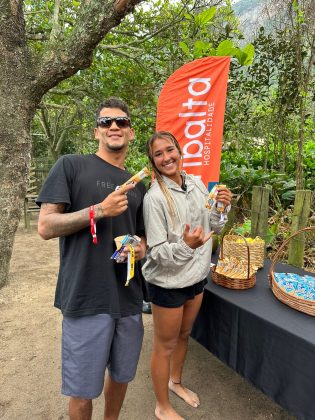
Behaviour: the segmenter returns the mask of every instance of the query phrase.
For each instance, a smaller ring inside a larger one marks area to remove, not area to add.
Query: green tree
[[[111,1],[99,0],[63,1],[45,1],[0,0],[0,9],[0,150],[1,172],[0,199],[1,203],[0,218],[0,285],[4,284],[7,278],[14,237],[20,216],[21,202],[25,194],[30,161],[31,143],[30,129],[32,120],[43,96],[60,82],[75,74],[78,70],[86,68],[91,64],[94,50],[106,34],[122,20],[142,0],[121,0]],[[25,20],[26,16],[31,18],[26,26]]]
[[[292,38],[295,51],[295,55],[297,72],[298,94],[298,113],[299,117],[298,140],[298,149],[296,173],[296,189],[304,189],[305,185],[304,168],[305,127],[307,115],[307,103],[310,97],[313,93],[311,90],[312,76],[314,80],[313,65],[314,67],[315,41],[315,32],[314,21],[307,16],[307,9],[302,7],[305,5],[303,1],[293,0],[292,9],[290,7],[290,19],[291,23],[290,34]]]
[[[64,81],[45,95],[40,106],[47,114],[46,122],[50,126],[50,133],[55,133],[56,114],[60,114],[62,106],[67,117],[80,106],[80,118],[76,119],[80,123],[71,127],[63,117],[59,118],[57,134],[63,132],[63,146],[57,153],[74,152],[95,152],[96,142],[91,139],[95,103],[100,101],[106,96],[119,93],[131,106],[132,120],[136,127],[137,140],[131,144],[126,164],[133,170],[147,161],[143,157],[145,141],[154,129],[157,97],[165,81],[175,70],[194,57],[187,57],[178,43],[189,33],[193,33],[195,26],[194,20],[185,17],[192,16],[212,10],[211,1],[203,2],[188,1],[184,3],[178,2],[164,1],[152,3],[150,9],[139,8],[122,22],[118,28],[107,34],[95,50],[93,63],[88,69],[81,71],[70,79]],[[54,136],[48,137],[37,116],[33,123],[34,156],[41,154],[49,155],[51,141],[46,141]],[[214,19],[217,28],[223,25],[228,16],[220,12]],[[216,29],[215,39],[217,44],[225,37],[225,30]],[[211,36],[211,28],[208,28],[208,37]],[[71,130],[61,131],[68,126]],[[34,46],[38,41],[34,40]],[[219,8],[224,10],[225,6]]]
[[[292,28],[296,15],[290,22],[284,13],[286,9],[277,5],[277,9],[284,11],[281,18],[285,24],[277,22],[276,27],[268,33],[261,27],[254,41],[255,51],[255,57],[253,63],[250,67],[241,69],[236,77],[232,78],[229,84],[225,130],[224,158],[249,168],[259,169],[263,167],[265,171],[274,170],[286,174],[298,185],[297,177],[299,172],[298,168],[303,169],[302,184],[309,187],[314,184],[314,175],[308,155],[311,144],[314,144],[314,109],[313,100],[314,74],[310,63],[314,54],[312,44],[314,36],[313,27],[308,23],[303,25],[304,37],[303,43],[299,42]],[[303,63],[297,59],[298,45],[302,45],[303,57]],[[301,91],[298,75],[300,71],[304,87]],[[304,118],[300,111],[303,105]],[[294,13],[293,9],[288,8],[289,12]],[[305,10],[304,15],[308,15]]]

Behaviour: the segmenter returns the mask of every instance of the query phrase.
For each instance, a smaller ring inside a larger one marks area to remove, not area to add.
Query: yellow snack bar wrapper
[[[217,202],[216,207],[217,205],[217,210],[222,213],[224,212],[225,208],[223,203],[221,202]],[[227,186],[223,184],[219,184],[216,186],[216,190],[221,189],[219,188],[224,188]]]
[[[216,185],[210,191],[206,201],[205,206],[209,211],[212,209],[216,202],[215,198],[217,194]]]
[[[126,286],[128,286],[130,281],[134,276],[135,260],[135,251],[133,246],[132,245],[128,245],[129,250],[127,262],[127,279],[125,285]]]
[[[223,203],[216,200],[216,197],[218,193],[218,189],[227,187],[225,186],[227,185],[220,184],[216,184],[211,190],[207,198],[205,205],[206,208],[210,211],[216,206],[217,211],[221,213],[220,217],[220,221],[224,221],[224,215],[223,215],[225,208],[224,204]]]
[[[124,186],[128,185],[132,183],[136,184],[137,183],[144,179],[146,177],[150,175],[150,170],[146,167],[143,168],[143,169],[136,174],[134,175],[123,184],[120,186],[118,187],[120,188]]]
[[[222,260],[218,260],[215,271],[219,274],[221,274],[234,279],[247,279],[248,273],[248,268],[247,263],[243,260],[239,260],[235,257],[231,256],[233,257],[228,258],[226,257]],[[250,277],[256,272],[258,268],[254,265],[250,265],[249,276]]]
[[[246,241],[250,244],[255,244],[259,243],[264,242],[264,240],[258,236],[254,237],[256,238],[246,237],[245,236]],[[241,238],[239,238],[235,240],[235,244],[236,243],[244,244],[244,240]]]
[[[214,206],[217,205],[217,208],[219,212],[223,212],[224,211],[224,207],[223,203],[218,202],[217,203],[216,198],[218,191],[216,191],[220,188],[226,187],[226,185],[221,184],[217,184],[210,191],[206,201],[205,206],[210,212]]]

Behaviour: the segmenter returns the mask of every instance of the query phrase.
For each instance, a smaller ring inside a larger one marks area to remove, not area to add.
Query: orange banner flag
[[[195,60],[183,66],[174,72],[167,80],[159,96],[157,111],[156,131],[169,131],[176,137],[180,144],[183,152],[183,169],[187,172],[201,178],[209,190],[219,180],[222,140],[226,95],[230,57],[207,57]]]

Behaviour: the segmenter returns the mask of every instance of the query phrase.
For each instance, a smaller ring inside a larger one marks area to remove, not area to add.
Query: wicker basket
[[[269,280],[272,291],[277,299],[283,303],[297,310],[313,316],[315,316],[315,301],[308,301],[302,298],[297,297],[289,294],[284,291],[277,283],[275,279],[274,272],[274,267],[277,262],[281,252],[288,243],[293,238],[301,233],[312,231],[315,231],[315,226],[311,226],[303,229],[301,229],[292,235],[286,240],[282,244],[274,256],[272,260],[268,275]]]
[[[250,277],[250,270],[251,260],[249,247],[247,241],[242,235],[238,235],[243,238],[247,252],[245,258],[247,262],[248,270],[247,279],[237,279],[230,277],[224,275],[216,272],[216,265],[212,267],[211,272],[211,278],[214,283],[221,286],[231,289],[235,289],[240,290],[252,288],[256,283],[256,272]],[[219,259],[223,259],[225,243],[225,238],[227,235],[223,237],[221,246]],[[236,256],[239,258],[239,255]]]
[[[262,240],[258,242],[252,242],[240,243],[236,241],[239,239],[239,236],[234,234],[227,234],[224,238],[225,242],[224,247],[223,257],[236,256],[241,259],[247,259],[247,251],[249,247],[251,263],[257,267],[262,268],[264,264],[265,258],[265,241]]]

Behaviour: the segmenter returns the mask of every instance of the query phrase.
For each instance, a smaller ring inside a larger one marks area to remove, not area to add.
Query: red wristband
[[[96,233],[95,213],[94,209],[94,205],[92,206],[90,206],[89,216],[90,218],[90,229],[93,241],[93,243],[96,245],[98,243]]]

